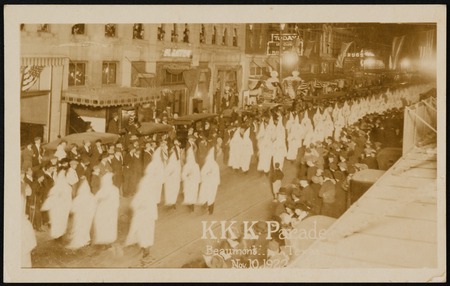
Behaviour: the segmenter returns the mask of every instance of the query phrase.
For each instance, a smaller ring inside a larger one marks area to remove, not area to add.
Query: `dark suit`
[[[42,146],[42,145],[38,147],[34,144],[32,146],[33,155],[32,160],[32,166],[35,167],[40,165],[41,161],[41,159],[44,154],[44,150]],[[40,157],[41,155],[41,158],[38,157]]]
[[[122,158],[118,159],[119,158],[115,157],[111,160],[111,167],[113,171],[113,184],[119,188],[120,189],[121,189],[123,182],[123,160]]]
[[[101,147],[99,151],[99,148],[96,146],[95,145],[92,149],[92,154],[90,160],[91,158],[91,166],[94,166],[100,163],[103,152],[104,152],[102,148]]]
[[[92,151],[92,147],[89,148],[89,150],[86,150],[86,147],[84,146],[80,149],[81,159],[81,160],[86,159],[90,160],[91,162]]]
[[[78,177],[80,178],[84,176],[89,183],[91,178],[92,172],[92,167],[89,165],[83,166],[83,164],[81,163],[77,165],[76,170]]]
[[[108,127],[107,131],[108,133],[119,134],[119,124],[118,120],[113,119],[109,121]]]

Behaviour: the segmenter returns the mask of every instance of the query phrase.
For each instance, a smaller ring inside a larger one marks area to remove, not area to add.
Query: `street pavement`
[[[270,218],[272,198],[270,179],[256,171],[256,161],[254,157],[250,170],[247,174],[235,173],[231,168],[221,167],[221,183],[217,194],[214,213],[210,216],[206,210],[197,205],[194,213],[190,213],[185,205],[181,205],[182,197],[180,193],[176,210],[168,210],[163,205],[159,206],[159,218],[156,224],[155,242],[150,251],[150,255],[143,260],[141,249],[137,246],[123,247],[132,214],[129,208],[130,198],[121,198],[119,216],[118,239],[109,250],[93,245],[74,251],[65,248],[67,241],[60,243],[51,240],[48,229],[44,232],[36,232],[38,245],[32,252],[33,267],[44,268],[48,267],[91,268],[115,267],[122,268],[179,268],[192,261],[201,259],[206,245],[209,241],[201,239],[202,233],[202,221],[242,221],[265,220]],[[291,182],[296,173],[296,164],[286,161],[284,169],[284,175],[283,184]]]

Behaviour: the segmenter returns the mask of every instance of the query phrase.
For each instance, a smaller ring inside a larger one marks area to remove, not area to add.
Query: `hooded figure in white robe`
[[[85,246],[89,244],[91,239],[90,236],[90,231],[92,226],[93,220],[96,210],[96,199],[92,192],[86,179],[82,180],[77,192],[77,194],[73,201],[72,206],[71,212],[73,213],[73,222],[71,234],[71,241],[67,247],[71,249],[78,249]]]
[[[152,161],[148,165],[145,170],[144,177],[149,178],[147,183],[147,187],[152,190],[152,194],[157,204],[161,203],[161,198],[162,188],[164,181],[164,164],[162,158],[161,152],[161,148],[159,146],[155,151],[152,157]]]
[[[241,154],[239,162],[240,162],[240,168],[241,168],[243,172],[248,172],[250,165],[253,153],[253,143],[249,136],[250,136],[250,128],[247,128],[247,129],[244,133],[242,140],[241,147],[240,145],[241,150]]]
[[[220,170],[218,165],[214,157],[214,148],[211,148],[206,158],[205,163],[201,169],[201,183],[198,200],[197,204],[202,205],[207,204],[208,208],[209,214],[212,214],[214,210],[214,205],[218,187],[220,183]]]
[[[275,166],[276,163],[279,163],[281,171],[283,169],[284,161],[285,158],[287,154],[286,141],[286,135],[285,128],[283,127],[281,118],[279,118],[276,129],[276,139],[273,145],[273,165]]]
[[[300,124],[298,120],[298,116],[296,115],[293,119],[289,130],[288,131],[288,139],[287,137],[288,143],[288,149],[286,158],[291,161],[296,160],[298,152],[299,147],[300,149],[301,143],[301,128]],[[292,114],[291,115],[293,118]]]
[[[242,152],[242,138],[240,134],[240,128],[237,128],[234,132],[234,133],[229,143],[229,157],[228,166],[233,168],[234,170],[238,170],[240,167],[240,160]]]
[[[109,172],[102,176],[99,190],[95,195],[97,202],[97,207],[93,223],[94,227],[94,244],[102,244],[106,245],[115,242],[117,238],[118,224],[118,216],[120,200],[119,189],[114,185],[112,180],[113,174]]]
[[[155,227],[155,223],[158,218],[158,211],[157,202],[155,199],[155,194],[151,187],[153,178],[153,172],[149,171],[140,180],[137,191],[132,200],[130,206],[133,212],[130,228],[125,242],[125,246],[131,245],[136,243],[143,249],[143,257],[146,257],[149,253],[149,248],[154,244]],[[159,164],[163,162],[159,159],[153,159],[150,164],[155,163]]]
[[[266,131],[264,130],[266,129],[265,127],[264,120],[261,120],[258,130],[257,134],[256,135],[257,143],[258,155],[261,148],[262,147],[260,147],[264,139]]]
[[[314,129],[311,120],[308,115],[308,111],[306,110],[303,118],[301,124],[304,134],[303,146],[307,147],[311,146],[309,145],[314,142],[314,137],[313,139],[314,133]]]
[[[51,227],[50,228],[50,235],[53,239],[57,239],[62,237],[66,233],[68,222],[72,201],[72,187],[68,184],[64,170],[61,170],[58,174],[54,186],[50,190],[48,196],[41,209],[44,211],[48,211],[49,219]]]
[[[183,184],[184,201],[183,204],[188,205],[191,212],[194,211],[194,206],[197,202],[199,189],[199,185],[201,180],[200,171],[199,165],[195,162],[195,156],[191,148],[187,149],[186,162],[182,170],[181,177]]]
[[[176,203],[180,189],[181,179],[181,165],[180,161],[177,157],[175,152],[172,152],[169,158],[168,163],[164,170],[165,171],[164,182],[165,205],[175,208]]]

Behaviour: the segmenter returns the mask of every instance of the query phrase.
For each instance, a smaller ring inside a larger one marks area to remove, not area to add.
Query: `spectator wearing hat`
[[[92,170],[90,185],[92,194],[94,194],[94,195],[99,191],[101,184],[100,168],[98,165],[93,167],[93,172]]]
[[[92,166],[92,159],[91,161],[92,153],[91,142],[89,141],[84,141],[83,144],[82,148],[80,150],[81,157],[82,159],[86,159],[86,158],[90,160]]]
[[[101,158],[101,160],[99,164],[96,165],[99,166],[100,170],[100,176],[102,176],[108,172],[112,172],[112,168],[109,162],[110,156],[109,158],[109,154],[103,154]]]
[[[89,183],[91,178],[92,172],[92,168],[90,165],[90,160],[87,158],[83,158],[80,163],[81,164],[78,164],[76,168],[77,174],[80,179],[85,178]]]
[[[32,181],[28,181],[32,191],[30,198],[30,220],[35,230],[39,231],[43,231],[42,226],[42,218],[41,209],[43,201],[44,184],[43,183],[45,179],[45,175],[43,171],[39,169],[34,174],[34,178]]]
[[[102,143],[101,139],[99,139],[95,141],[95,145],[92,149],[91,161],[91,165],[94,166],[100,163],[102,156],[104,153],[104,151],[102,147]]]
[[[319,197],[322,198],[322,205],[320,213],[322,215],[333,217],[338,217],[335,213],[334,204],[336,200],[336,191],[335,182],[331,179],[327,177],[326,176],[319,192]]]
[[[299,181],[301,189],[301,192],[303,199],[301,200],[306,202],[304,203],[311,207],[311,213],[314,214],[320,214],[320,206],[321,204],[319,196],[318,198],[318,193],[311,187],[306,179]]]
[[[155,144],[152,145],[152,142],[146,142],[145,144],[145,148],[143,154],[143,167],[144,171],[145,169],[151,161],[152,159],[153,154],[156,148],[152,147],[157,145]]]
[[[114,156],[111,160],[111,166],[113,174],[113,184],[119,188],[120,195],[123,196],[123,162],[122,151],[116,147],[115,151]]]
[[[69,159],[70,160],[75,160],[80,161],[81,159],[81,155],[78,151],[78,146],[75,144],[71,144],[70,147],[70,149],[67,155],[67,156]]]
[[[34,168],[38,166],[42,163],[42,159],[44,155],[44,150],[41,144],[42,138],[40,137],[35,137],[34,139],[34,143],[32,146],[33,153],[32,162],[32,167]]]
[[[272,191],[274,198],[274,202],[278,201],[277,200],[277,195],[281,186],[281,182],[284,176],[284,174],[280,168],[280,164],[279,163],[275,163],[275,168],[273,171],[271,179],[272,185]]]

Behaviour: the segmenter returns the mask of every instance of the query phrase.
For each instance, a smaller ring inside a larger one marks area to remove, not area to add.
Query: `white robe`
[[[241,142],[240,151],[241,149],[241,154],[239,160],[239,165],[241,169],[245,172],[249,170],[252,156],[253,154],[253,143],[249,136],[250,129],[247,129],[245,132]]]
[[[181,177],[183,182],[183,186],[184,200],[183,204],[189,205],[193,205],[197,202],[200,180],[201,180],[200,173],[200,169],[198,164],[193,160],[187,162],[183,167]]]
[[[164,164],[162,161],[161,153],[161,149],[157,148],[152,156],[152,160],[147,167],[145,171],[144,177],[148,188],[152,191],[152,195],[157,204],[159,204],[161,200],[161,196],[164,179]]]
[[[67,247],[71,249],[76,249],[80,248],[89,244],[90,240],[90,232],[92,225],[96,209],[96,198],[91,192],[88,182],[84,180],[81,184],[77,192],[77,196],[73,200],[71,212],[73,213],[73,223],[71,237],[71,242]]]
[[[296,120],[295,118],[288,134],[288,149],[286,157],[289,160],[296,160],[298,154],[298,150],[301,146],[302,141],[301,134],[301,127],[299,122],[298,121],[298,116],[296,116]]]
[[[146,248],[152,246],[154,242],[155,228],[155,222],[158,218],[158,212],[157,203],[154,199],[154,195],[146,183],[153,178],[144,176],[140,181],[137,192],[133,198],[131,204],[131,208],[133,211],[133,216],[131,221],[130,228],[125,243],[126,246],[137,243],[141,247]]]
[[[181,165],[180,160],[177,159],[175,153],[172,153],[170,157],[167,165],[165,168],[164,189],[165,197],[165,205],[172,205],[176,204],[176,203],[180,189],[181,177]]]
[[[118,218],[119,205],[120,203],[119,190],[112,182],[112,173],[106,173],[101,180],[101,187],[95,196],[97,201],[97,207],[94,219],[94,244],[109,244],[115,242],[117,238]]]
[[[26,214],[22,212],[21,231],[21,267],[27,268],[31,268],[32,266],[31,256],[31,252],[37,245],[35,232],[31,223],[28,219]]]
[[[207,159],[201,170],[201,182],[198,200],[197,204],[202,205],[206,203],[210,206],[210,205],[214,204],[217,192],[218,187],[220,183],[220,169],[213,156],[209,155]]]
[[[49,219],[51,227],[50,230],[50,236],[55,239],[60,237],[65,234],[67,229],[68,219],[70,213],[72,201],[72,188],[67,182],[66,177],[64,171],[59,171],[55,184],[49,192],[48,196],[41,209],[41,210],[48,211]]]
[[[242,139],[240,134],[240,130],[238,127],[234,132],[232,139],[230,140],[229,147],[229,157],[228,166],[233,168],[234,169],[239,169],[240,167],[240,160],[242,152],[241,145],[242,147]]]
[[[273,165],[275,166],[276,162],[280,164],[280,169],[283,170],[284,160],[287,154],[286,141],[286,133],[284,128],[282,124],[281,118],[280,118],[277,124],[276,131],[276,139],[273,146]]]

